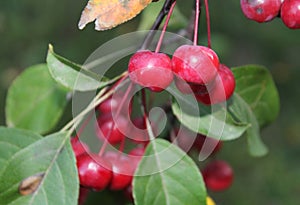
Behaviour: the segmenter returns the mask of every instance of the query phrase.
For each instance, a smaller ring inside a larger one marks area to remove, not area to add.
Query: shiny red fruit
[[[95,154],[90,154],[86,153],[79,156],[78,155],[77,162],[77,167],[79,176],[80,184],[80,185],[84,187],[93,189],[98,191],[102,190],[106,188],[110,182],[112,178],[111,165],[108,161],[102,158]]]
[[[148,88],[152,91],[159,92],[165,89],[170,85],[173,80],[173,76],[171,59],[166,54],[153,52],[146,50],[136,52],[130,59],[128,67],[129,75],[130,79],[135,83]]]
[[[287,27],[293,29],[299,29],[300,27],[300,0],[286,0],[282,3],[281,12],[281,16],[282,20]]]
[[[207,188],[213,191],[222,191],[230,187],[232,183],[233,179],[233,171],[230,165],[224,161],[214,161],[207,165],[202,172],[203,177]]]
[[[220,64],[218,74],[215,81],[214,86],[211,90],[210,92],[202,94],[195,94],[197,100],[207,105],[210,105],[220,103],[225,101],[229,99],[232,95],[234,91],[235,87],[235,79],[233,74],[231,70],[226,66],[222,64]]]
[[[177,77],[187,82],[188,83],[192,83],[205,85],[209,84],[214,80],[217,73],[219,62],[218,58],[214,51],[208,48],[203,46],[183,45],[176,49],[173,55],[172,62],[173,70]]]
[[[133,166],[129,158],[125,156],[120,156],[118,153],[114,152],[107,152],[104,156],[106,160],[110,161],[112,165],[112,170],[113,174],[110,185],[110,189],[113,190],[121,190],[125,188],[131,184],[133,176]]]
[[[77,136],[73,137],[71,139],[71,145],[74,153],[76,157],[80,155],[89,151],[89,148],[85,143],[81,142]]]
[[[277,16],[278,16],[281,6],[281,0],[240,0],[240,4],[243,12],[245,16],[249,19],[256,21],[260,23],[269,21],[273,19]]]
[[[124,131],[127,129],[128,123],[127,119],[124,116],[120,115],[115,119],[112,117],[110,113],[108,113],[104,115],[100,115],[98,118],[98,125],[96,129],[98,137],[102,139],[104,139],[108,140],[109,143],[114,144],[120,143],[123,139],[124,141],[125,136],[123,132]]]

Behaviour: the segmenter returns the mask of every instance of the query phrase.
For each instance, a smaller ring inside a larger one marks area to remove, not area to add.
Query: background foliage
[[[247,20],[243,15],[240,9],[238,0],[232,1],[210,0],[212,24],[212,38],[213,47],[219,55],[222,62],[230,66],[238,66],[244,64],[261,64],[269,68],[276,82],[281,98],[281,111],[278,119],[274,124],[263,131],[263,139],[268,146],[270,151],[266,157],[260,158],[253,158],[248,155],[244,139],[226,143],[222,151],[217,157],[227,160],[234,167],[236,176],[235,181],[231,189],[221,193],[209,193],[220,204],[229,204],[248,205],[252,204],[293,205],[299,198],[300,185],[299,181],[300,173],[299,157],[300,153],[300,107],[300,91],[298,87],[300,74],[300,62],[299,58],[300,48],[300,30],[288,30],[279,19],[266,24],[260,24]],[[0,125],[4,125],[4,107],[6,91],[12,80],[25,68],[31,65],[45,62],[48,47],[48,43],[52,43],[58,53],[81,64],[91,52],[107,40],[124,33],[134,31],[138,28],[141,15],[129,22],[109,31],[97,32],[93,30],[93,25],[89,25],[84,31],[78,31],[77,24],[82,10],[87,1],[55,0],[33,1],[3,0],[0,3],[0,117]],[[90,201],[101,201],[105,204],[123,204],[114,195],[119,193],[102,192],[94,195]],[[178,2],[182,13],[188,17],[193,0]],[[205,26],[203,17],[199,35],[205,36]],[[69,116],[70,112],[64,115]],[[203,37],[202,42],[206,42]]]

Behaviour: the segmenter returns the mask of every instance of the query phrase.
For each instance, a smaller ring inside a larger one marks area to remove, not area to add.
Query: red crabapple
[[[213,191],[222,191],[228,188],[232,184],[233,178],[233,171],[230,165],[224,161],[213,161],[205,167],[202,173],[207,188]]]
[[[130,185],[132,180],[133,174],[133,167],[132,163],[129,158],[123,155],[119,155],[118,153],[110,151],[105,154],[104,158],[112,163],[112,177],[111,181],[110,186],[109,186],[111,190],[121,190],[125,188]]]
[[[112,177],[111,166],[110,162],[102,158],[95,154],[90,154],[86,153],[77,157],[77,166],[79,177],[81,187],[82,186],[88,188],[94,189],[98,191],[102,190],[106,188],[110,182]]]
[[[284,23],[288,28],[293,29],[299,29],[300,27],[300,0],[285,0],[282,5],[281,10],[281,18]]]
[[[209,84],[214,81],[218,69],[219,61],[218,57],[213,50],[203,46],[183,45],[176,49],[173,55],[172,62],[173,70],[177,77],[187,82],[188,83],[192,83],[196,84],[205,85]]]
[[[128,66],[129,76],[131,80],[135,83],[148,88],[152,91],[159,92],[165,89],[170,85],[173,80],[172,64],[169,56],[163,53],[158,53],[152,52],[148,50],[143,50],[137,52],[130,58]]]
[[[281,0],[240,0],[240,4],[243,12],[245,16],[249,19],[256,21],[260,23],[269,21],[273,19],[277,16],[278,16],[281,6]]]

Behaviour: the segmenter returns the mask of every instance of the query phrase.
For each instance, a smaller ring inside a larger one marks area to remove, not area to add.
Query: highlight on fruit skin
[[[206,201],[206,205],[216,205],[212,198],[208,196],[207,195]]]

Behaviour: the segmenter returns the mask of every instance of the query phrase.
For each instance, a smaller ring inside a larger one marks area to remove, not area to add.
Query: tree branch
[[[142,45],[141,44],[140,50],[144,50],[148,48],[152,41],[155,34],[155,30],[158,30],[164,18],[168,13],[171,7],[171,6],[175,0],[166,0],[154,23],[151,28],[150,31],[145,38]]]

